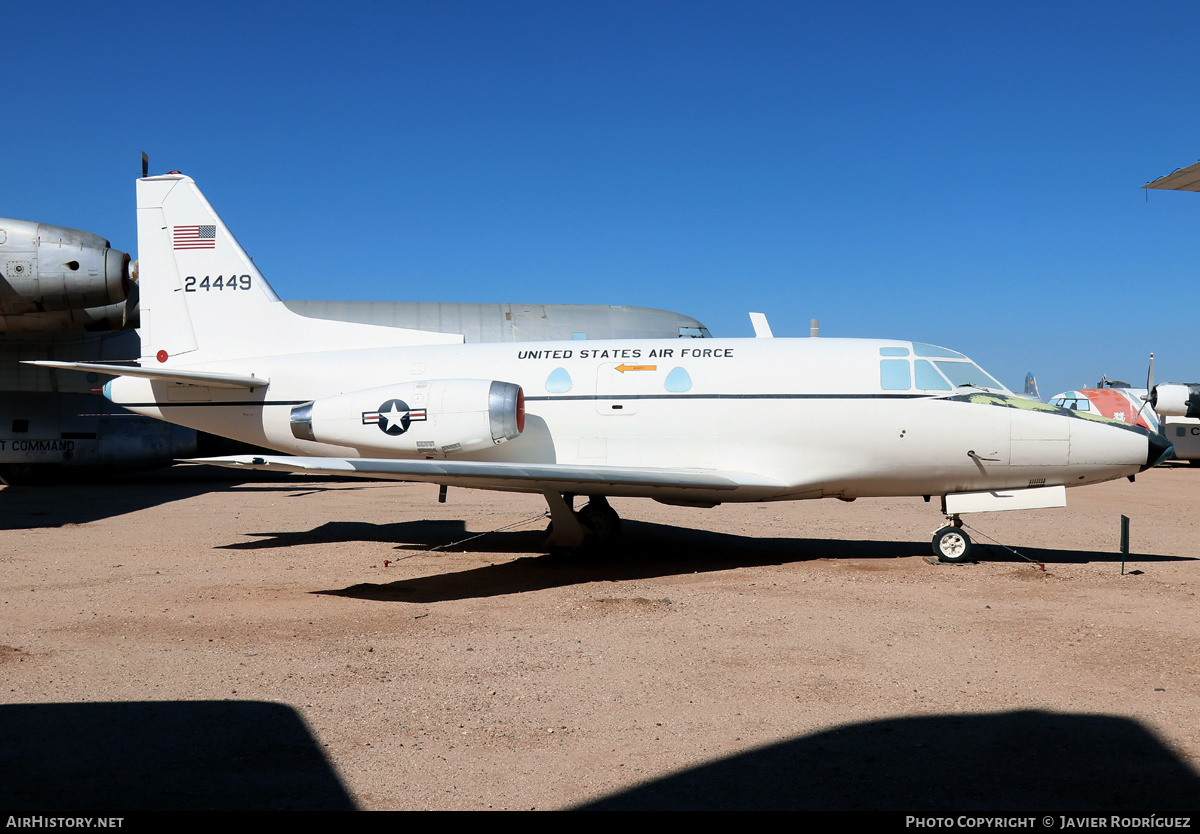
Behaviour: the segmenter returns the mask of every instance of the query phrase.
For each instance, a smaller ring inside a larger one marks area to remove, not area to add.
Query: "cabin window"
[[[572,332],[572,340],[586,340],[586,332]]]
[[[689,391],[692,386],[692,381],[687,371],[681,367],[676,367],[666,377],[664,384],[667,391],[675,393],[681,393]]]
[[[924,390],[945,391],[953,388],[928,360],[918,358],[914,363],[914,367],[916,383],[915,387]]]
[[[909,390],[911,386],[911,375],[909,362],[905,359],[882,359],[880,363],[880,384],[882,389],[886,391],[901,390]]]
[[[570,375],[565,368],[560,367],[553,370],[546,380],[545,387],[548,393],[562,394],[568,392],[572,389],[573,385]]]
[[[1186,431],[1184,426],[1176,426],[1176,436],[1181,438],[1186,436]]]
[[[1056,398],[1051,404],[1071,410],[1084,411],[1090,411],[1090,401],[1083,397],[1068,396]]]

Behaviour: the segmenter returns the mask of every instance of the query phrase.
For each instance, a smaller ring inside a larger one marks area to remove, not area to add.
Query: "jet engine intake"
[[[130,292],[130,256],[111,248],[108,241],[96,235],[72,229],[29,221],[0,219],[0,315],[6,316],[103,307],[123,302]]]
[[[451,379],[413,382],[362,390],[316,400],[293,408],[289,414],[292,435],[299,439],[353,447],[368,456],[442,456],[482,450],[517,437],[524,429],[525,410],[523,390],[517,384],[488,380]]]
[[[1150,394],[1149,401],[1153,409],[1160,415],[1195,418],[1200,417],[1200,384],[1170,383],[1163,383],[1154,387]]]

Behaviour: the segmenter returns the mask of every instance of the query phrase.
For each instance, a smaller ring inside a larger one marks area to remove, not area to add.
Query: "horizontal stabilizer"
[[[86,362],[69,362],[42,360],[26,360],[21,363],[56,369],[97,373],[107,375],[145,378],[154,381],[164,381],[204,387],[238,389],[252,389],[266,386],[270,380],[250,376],[248,377],[226,374],[181,370],[155,369],[132,365],[114,365]]]
[[[746,484],[735,474],[686,469],[649,469],[626,467],[468,461],[383,459],[263,456],[232,456],[184,460],[180,462],[298,473],[425,482],[470,488],[539,493],[548,490],[589,494],[647,496],[657,489],[674,490],[684,489],[733,490]],[[754,479],[754,486],[764,486],[762,479]]]

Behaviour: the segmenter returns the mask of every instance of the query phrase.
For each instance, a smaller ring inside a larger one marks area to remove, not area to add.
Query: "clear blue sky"
[[[1193,3],[652,2],[455,2],[229,3],[96,3],[6,5],[0,214],[82,228],[136,251],[133,185],[145,149],[154,174],[176,169],[193,176],[282,297],[630,304],[672,308],[702,319],[719,336],[751,335],[747,310],[766,311],[777,335],[807,335],[809,318],[820,317],[823,335],[910,338],[961,349],[1013,388],[1033,369],[1046,395],[1108,376],[1142,381],[1148,352],[1158,354],[1158,377],[1200,382],[1199,303],[1200,193],[1144,192],[1139,185],[1199,159],[1200,6]]]

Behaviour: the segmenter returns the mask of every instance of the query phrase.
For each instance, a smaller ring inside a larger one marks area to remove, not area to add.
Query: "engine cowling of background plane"
[[[111,248],[107,240],[86,232],[47,224],[7,219],[0,221],[0,276],[8,287],[0,289],[0,313],[9,315],[102,307],[125,301],[130,289],[130,258],[127,254]]]
[[[1200,385],[1196,384],[1170,383],[1164,383],[1156,386],[1151,393],[1150,400],[1152,408],[1161,415],[1195,418],[1200,416]]]
[[[488,380],[450,379],[413,382],[362,390],[316,400],[292,409],[290,420],[292,434],[299,439],[353,447],[369,454],[442,456],[485,449],[517,437],[524,429],[525,409],[523,390],[517,384]]]

